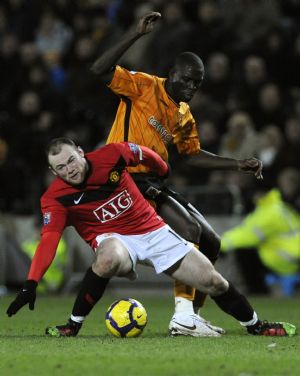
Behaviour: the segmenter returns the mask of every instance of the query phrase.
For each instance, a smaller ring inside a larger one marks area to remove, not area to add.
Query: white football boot
[[[198,314],[199,315],[197,315],[201,322],[202,322],[211,329],[218,333],[223,334],[225,334],[225,330],[223,328],[216,326],[213,325],[208,321]]]
[[[185,335],[183,336],[206,337],[220,337],[221,335],[220,333],[214,330],[206,324],[204,319],[195,314],[185,313],[184,311],[179,313],[175,313],[172,318],[169,325],[169,334],[172,336],[180,336]]]

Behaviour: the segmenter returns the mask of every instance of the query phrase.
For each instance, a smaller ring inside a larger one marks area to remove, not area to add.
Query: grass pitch
[[[0,312],[2,316],[0,330],[0,376],[52,375],[77,376],[99,375],[180,376],[196,375],[215,376],[276,376],[283,375],[296,376],[300,375],[300,336],[285,338],[257,337],[249,335],[233,318],[223,313],[209,298],[202,312],[204,317],[209,318],[212,322],[225,328],[228,333],[220,338],[196,338],[184,337],[170,338],[167,334],[168,324],[173,312],[173,300],[171,296],[153,297],[143,297],[142,292],[132,297],[141,301],[147,310],[149,319],[147,327],[141,337],[132,339],[117,339],[108,334],[105,326],[104,317],[107,307],[117,298],[126,296],[114,296],[107,294],[90,315],[77,338],[49,338],[44,335],[45,326],[65,323],[73,304],[74,296],[37,297],[35,312],[30,312],[26,306],[15,316],[8,318],[5,313],[7,307],[14,296],[1,298]],[[262,319],[293,322],[300,330],[300,310],[299,299],[250,298],[251,302]]]

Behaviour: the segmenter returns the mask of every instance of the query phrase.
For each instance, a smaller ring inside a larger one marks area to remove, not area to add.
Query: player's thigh
[[[197,220],[201,227],[201,235],[199,244],[202,252],[206,254],[205,251],[207,250],[208,254],[206,255],[211,255],[211,251],[212,253],[218,255],[220,249],[220,245],[221,241],[220,237],[217,233],[212,227],[201,213],[193,211],[190,211],[190,214]]]
[[[199,253],[194,247],[185,257],[165,272],[173,278],[187,285],[194,287],[199,290],[212,295],[216,294],[223,290],[225,291],[227,287],[227,283],[225,279],[217,272],[207,257],[200,252]]]
[[[214,260],[218,255],[220,247],[220,237],[212,227],[201,213],[187,200],[180,194],[171,190],[168,190],[168,194],[176,200],[181,206],[185,208],[185,209],[198,225],[201,229],[201,234],[199,243],[200,249],[207,257]]]
[[[197,243],[199,242],[201,234],[201,226],[197,221],[189,212],[189,211],[174,198],[170,196],[163,192],[158,203],[157,212],[164,220],[167,224],[181,236],[185,239],[192,242]]]
[[[128,250],[123,242],[119,239],[115,237],[111,237],[101,241],[96,251],[96,261],[97,267],[106,272],[113,271],[114,275],[118,275],[120,276],[125,275],[132,270],[132,261],[129,254]]]

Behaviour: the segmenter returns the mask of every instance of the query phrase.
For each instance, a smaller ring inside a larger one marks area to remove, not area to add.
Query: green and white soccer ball
[[[111,304],[106,313],[105,321],[108,330],[113,336],[118,337],[126,337],[130,338],[139,336],[141,334],[147,323],[147,313],[145,309],[142,304],[138,301],[134,299],[130,298],[118,300]]]

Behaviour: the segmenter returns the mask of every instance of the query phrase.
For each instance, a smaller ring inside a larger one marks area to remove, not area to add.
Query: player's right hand
[[[15,300],[11,303],[6,312],[9,317],[10,317],[15,314],[25,305],[29,303],[29,308],[30,310],[34,310],[34,306],[36,298],[36,288],[38,284],[36,281],[32,280],[27,280],[24,285],[22,289],[18,294]]]
[[[149,12],[140,19],[137,26],[137,30],[139,34],[146,34],[152,31],[157,20],[161,18],[161,14],[158,12]]]

